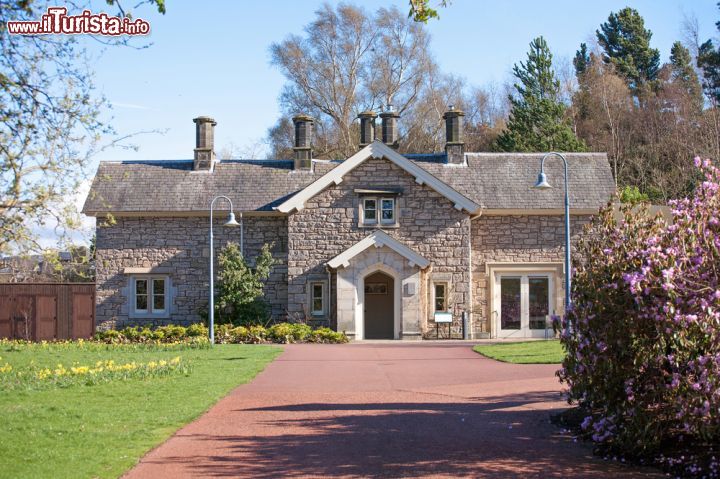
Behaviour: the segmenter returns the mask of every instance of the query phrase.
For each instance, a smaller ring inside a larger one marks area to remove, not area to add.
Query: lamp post
[[[570,240],[570,224],[569,201],[568,168],[568,164],[566,159],[562,154],[555,152],[549,152],[542,157],[540,167],[540,172],[534,188],[543,190],[553,188],[548,182],[544,170],[544,164],[546,159],[551,156],[557,156],[563,160],[564,168],[564,177],[565,187],[564,198],[565,220],[565,322],[567,331],[567,312],[571,304],[571,297],[570,293],[571,283],[571,258],[570,251],[571,247]]]
[[[228,219],[224,226],[234,227],[240,225],[235,219],[232,202],[227,196],[221,196],[214,197],[210,204],[210,221],[209,244],[209,248],[210,264],[209,262],[210,280],[209,317],[209,332],[211,345],[214,344],[214,269],[213,224],[213,208],[216,201],[221,198],[227,200],[230,206],[230,211]]]

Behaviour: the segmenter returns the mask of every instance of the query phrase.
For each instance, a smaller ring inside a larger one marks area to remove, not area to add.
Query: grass
[[[74,362],[93,365],[97,360],[113,359],[118,363],[143,362],[180,356],[191,363],[191,374],[140,380],[119,381],[91,386],[82,385],[58,389],[0,391],[0,478],[45,478],[118,477],[134,465],[142,455],[171,436],[177,429],[196,418],[236,386],[248,382],[281,352],[279,347],[259,345],[218,345],[211,349],[159,350],[132,351],[125,348],[96,351],[61,348],[11,350],[7,347],[0,348],[1,363],[9,362],[16,369],[33,363],[39,366],[53,367],[59,363],[69,367]]]
[[[510,343],[504,343],[485,345],[478,345],[474,347],[474,351],[488,357],[499,361],[517,364],[557,364],[561,363],[565,355],[559,340],[542,340],[540,341],[530,341]]]

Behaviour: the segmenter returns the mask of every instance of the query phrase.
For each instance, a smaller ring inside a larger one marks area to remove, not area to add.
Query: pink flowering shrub
[[[595,441],[633,453],[651,453],[665,443],[689,438],[711,444],[720,440],[720,171],[708,161],[695,159],[703,178],[692,197],[672,203],[672,222],[650,217],[645,206],[622,206],[623,221],[616,221],[611,208],[604,209],[591,226],[590,233],[578,244],[573,287],[573,306],[567,317],[569,333],[563,333],[561,340],[568,354],[558,375],[569,387],[569,401],[578,403],[590,412],[581,426]]]

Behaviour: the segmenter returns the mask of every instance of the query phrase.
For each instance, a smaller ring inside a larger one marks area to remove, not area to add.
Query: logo
[[[134,19],[112,16],[105,13],[94,14],[88,10],[84,10],[80,15],[68,15],[66,7],[49,7],[39,21],[7,21],[8,32],[13,35],[42,35],[55,34],[74,35],[85,34],[105,36],[120,36],[127,35],[132,36],[150,34],[150,23],[140,18]]]

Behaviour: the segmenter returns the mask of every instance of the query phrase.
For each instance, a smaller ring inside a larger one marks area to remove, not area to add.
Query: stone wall
[[[469,249],[470,243],[470,221],[467,213],[456,210],[452,202],[430,188],[416,183],[414,177],[386,159],[369,159],[344,177],[339,185],[331,186],[308,201],[304,209],[290,215],[288,219],[288,310],[301,315],[307,300],[307,285],[309,281],[326,279],[325,263],[371,233],[376,228],[363,228],[358,225],[360,196],[353,190],[360,188],[402,188],[402,194],[398,199],[399,227],[382,227],[385,231],[432,262],[431,272],[425,276],[429,278],[436,274],[447,275],[451,284],[451,308],[455,312],[456,328],[460,325],[460,312],[469,309],[470,301]],[[421,305],[425,317],[431,323],[426,326],[434,328],[426,307]],[[328,323],[334,323],[335,312],[333,307]],[[421,293],[428,289],[423,287]]]
[[[209,282],[208,217],[150,217],[146,218],[126,217],[117,217],[114,224],[109,224],[103,219],[98,218],[96,263],[97,273],[97,290],[96,323],[100,328],[123,327],[128,324],[187,324],[200,321],[199,310],[207,308]],[[272,216],[245,216],[244,221],[244,241],[245,255],[252,260],[256,257],[264,243],[274,242],[273,254],[279,263],[273,269],[265,289],[265,298],[271,306],[273,318],[279,319],[285,316],[287,301],[287,218]],[[172,286],[172,302],[168,318],[158,319],[130,319],[128,312],[128,288],[129,276],[124,273],[125,268],[159,268],[169,276]],[[216,220],[214,229],[216,258],[221,248],[230,241],[240,242],[240,228],[223,228],[224,216],[219,214],[222,218]]]
[[[507,216],[482,216],[472,221],[473,312],[473,320],[475,337],[485,336],[490,332],[489,291],[489,280],[486,273],[486,263],[504,262],[516,263],[564,262],[564,216],[534,215],[509,215]],[[571,241],[575,240],[592,217],[571,215]],[[558,277],[558,290],[564,295],[563,279]]]

